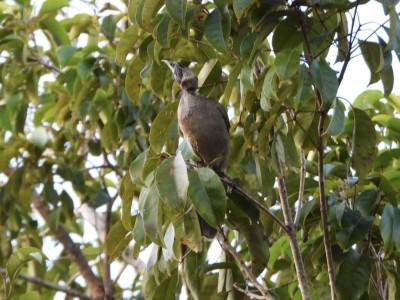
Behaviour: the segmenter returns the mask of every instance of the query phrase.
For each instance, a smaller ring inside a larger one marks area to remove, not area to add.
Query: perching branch
[[[235,184],[234,181],[224,174],[220,174],[219,176],[222,182],[227,189],[234,193],[236,193],[242,197],[247,201],[255,206],[261,211],[265,213],[272,219],[288,234],[289,230],[283,222],[274,214],[267,208]]]
[[[78,291],[64,286],[58,285],[48,281],[41,279],[40,278],[20,273],[18,277],[22,279],[40,286],[60,292],[62,292],[71,297],[77,297],[80,299],[86,300],[90,300],[92,298],[87,295]],[[4,275],[5,274],[7,273],[6,269],[2,268],[0,268],[0,273]]]
[[[50,227],[50,229],[58,240],[63,244],[65,251],[71,259],[76,265],[85,281],[88,288],[91,293],[93,299],[104,300],[105,294],[103,285],[98,279],[92,270],[83,254],[71,238],[65,228],[60,224],[59,224],[54,227]],[[32,197],[32,202],[34,206],[45,221],[47,222],[49,218],[46,207],[41,198],[35,191]]]
[[[288,238],[291,248],[295,265],[297,277],[299,282],[299,285],[303,300],[310,300],[311,298],[308,286],[306,273],[303,260],[301,256],[300,248],[297,239],[296,234],[296,230],[291,214],[291,210],[287,195],[285,180],[283,175],[283,171],[281,162],[277,151],[275,151],[275,158],[278,171],[278,177],[277,177],[280,200],[285,221],[286,227],[288,230],[287,234]]]

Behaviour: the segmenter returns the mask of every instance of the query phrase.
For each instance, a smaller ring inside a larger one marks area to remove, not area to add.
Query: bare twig
[[[296,269],[296,272],[303,300],[309,300],[311,299],[307,281],[307,277],[304,265],[303,258],[302,260],[300,249],[296,235],[296,231],[295,226],[292,219],[290,205],[288,200],[287,195],[285,180],[283,176],[283,171],[281,162],[277,151],[275,151],[275,158],[278,171],[278,175],[277,179],[279,192],[283,215],[284,215],[286,227],[288,230],[287,234],[288,238],[291,248]]]
[[[327,115],[327,111],[325,110],[321,112],[318,128],[318,168],[319,186],[320,200],[320,211],[322,222],[323,232],[323,236],[326,258],[328,270],[329,281],[331,292],[331,299],[334,300],[336,299],[335,283],[335,273],[333,261],[331,245],[329,233],[328,223],[327,202],[325,190],[324,163],[324,142],[323,138],[324,130],[324,125]],[[317,96],[320,102],[320,96],[317,92]]]
[[[300,184],[299,189],[298,204],[294,222],[294,223],[297,229],[299,224],[300,219],[300,215],[302,207],[304,194],[305,179],[306,171],[306,166],[305,155],[304,150],[301,150],[300,156],[301,160],[300,173]]]
[[[218,240],[223,248],[230,253],[233,257],[239,264],[240,267],[246,276],[254,285],[261,294],[262,295],[262,299],[273,299],[272,295],[265,289],[263,285],[258,282],[256,277],[255,276],[246,265],[242,259],[236,251],[231,245],[226,237],[223,232],[219,228],[217,236]]]
[[[249,297],[251,299],[265,299],[264,297],[253,292],[246,289],[241,288],[237,283],[236,283],[233,284],[234,289],[235,289]]]
[[[65,251],[72,260],[76,265],[85,281],[87,286],[90,291],[92,295],[92,299],[104,300],[105,293],[103,284],[101,283],[93,272],[88,263],[88,262],[79,248],[73,241],[68,233],[64,227],[60,224],[50,228],[50,229],[58,240],[63,244]],[[34,192],[31,199],[33,204],[39,213],[46,222],[49,220],[46,207],[41,198],[36,192]]]
[[[63,286],[41,279],[40,278],[20,273],[18,277],[22,279],[40,286],[60,292],[62,292],[71,297],[77,297],[80,299],[89,300],[92,298],[91,297],[85,294],[73,289]],[[1,274],[5,274],[7,273],[6,269],[2,268],[0,268],[0,272]]]
[[[110,258],[104,249],[105,256],[104,260],[104,264],[103,281],[106,297],[106,299],[113,299],[113,283],[111,279],[111,273],[110,264],[109,262]],[[112,200],[111,196],[106,205],[106,218],[105,222],[106,224],[105,228],[106,232],[106,236],[108,234],[111,228],[111,218],[112,212],[113,198]],[[104,176],[101,178],[104,179]]]

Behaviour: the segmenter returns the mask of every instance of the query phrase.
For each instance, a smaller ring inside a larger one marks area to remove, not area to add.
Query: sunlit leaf
[[[332,117],[328,127],[324,134],[331,136],[337,135],[341,133],[343,131],[345,119],[345,115],[344,110],[339,100],[335,98],[334,105],[334,109]]]
[[[31,134],[31,135],[30,139],[33,144],[40,148],[44,148],[47,143],[49,139],[47,132],[44,127],[37,127]]]
[[[128,27],[128,29],[124,31],[117,45],[116,52],[116,60],[117,60],[119,64],[123,65],[125,62],[126,57],[129,52],[133,50],[133,46],[137,43],[138,33],[138,27],[135,25],[131,25],[133,26]]]
[[[131,61],[126,75],[125,86],[126,93],[131,101],[137,105],[140,105],[140,92],[142,85],[142,79],[140,76],[140,74],[145,65],[140,59],[138,55],[136,55],[132,61]]]
[[[42,264],[46,263],[44,261],[45,258],[43,254],[39,249],[32,247],[24,247],[17,249],[15,249],[9,258],[6,264],[7,275],[10,281],[11,285],[13,284],[21,270],[22,267],[26,265],[29,261],[33,261]]]
[[[275,70],[280,80],[287,80],[292,76],[295,74],[299,67],[300,60],[300,56],[301,52],[298,48],[293,48],[295,49],[285,49],[277,54],[274,63]]]
[[[107,253],[110,257],[111,260],[114,260],[118,258],[128,245],[132,238],[128,231],[125,228],[122,223],[122,221],[119,221],[113,225],[110,230],[107,236],[106,241],[106,249]]]
[[[164,160],[160,165],[157,170],[155,178],[158,192],[159,192],[160,196],[167,204],[171,209],[173,214],[179,214],[183,212],[185,205],[187,201],[187,194],[189,183],[189,181],[185,162],[179,153],[176,157],[172,157]]]
[[[151,148],[156,152],[160,152],[165,145],[168,149],[176,147],[178,137],[177,122],[176,115],[179,102],[172,102],[167,105],[163,110],[159,112],[152,125],[150,129],[150,133],[149,137]]]
[[[364,178],[371,171],[376,152],[376,135],[374,126],[371,120],[366,113],[358,109],[353,108],[355,122],[354,126],[352,144],[352,166],[357,172],[357,176],[360,178]]]

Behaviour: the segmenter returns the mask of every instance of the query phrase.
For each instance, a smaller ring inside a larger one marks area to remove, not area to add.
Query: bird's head
[[[196,75],[187,67],[182,65],[182,64],[175,62],[166,60],[162,60],[170,69],[172,71],[174,80],[180,85],[182,89],[187,91],[191,93],[195,93],[198,88],[198,79]]]

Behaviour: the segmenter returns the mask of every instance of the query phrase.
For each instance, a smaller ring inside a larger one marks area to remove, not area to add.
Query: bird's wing
[[[224,120],[228,133],[229,132],[230,126],[230,124],[227,112],[224,106],[217,102],[215,102],[217,105],[217,107],[221,115]]]

